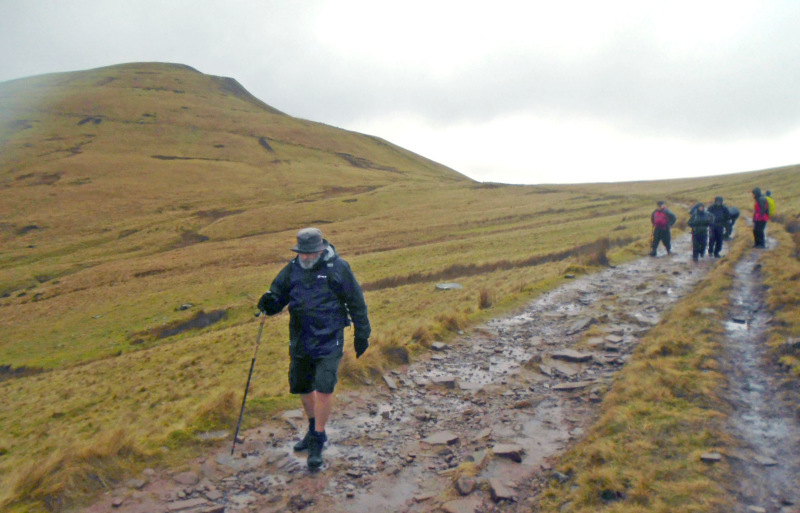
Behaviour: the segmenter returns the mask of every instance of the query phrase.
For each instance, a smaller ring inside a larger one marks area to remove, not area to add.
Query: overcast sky
[[[0,81],[53,72],[71,71],[137,61],[186,63],[204,73],[235,78],[259,99],[290,115],[378,136],[451,167],[475,180],[511,183],[567,183],[623,181],[732,173],[800,163],[800,1],[679,1],[515,1],[243,0],[209,1],[197,0],[0,0]]]

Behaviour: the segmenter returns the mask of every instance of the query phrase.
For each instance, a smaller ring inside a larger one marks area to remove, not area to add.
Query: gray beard
[[[319,255],[316,259],[312,260],[306,260],[300,259],[298,256],[298,262],[302,269],[307,270],[311,269],[320,259],[322,255]]]

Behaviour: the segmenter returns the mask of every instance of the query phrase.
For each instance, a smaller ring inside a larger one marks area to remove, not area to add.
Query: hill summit
[[[11,234],[47,229],[51,236],[70,236],[76,229],[94,232],[170,210],[211,210],[229,202],[244,204],[306,201],[315,198],[368,191],[401,181],[468,181],[458,173],[380,139],[292,117],[255,98],[234,79],[202,74],[189,66],[163,63],[131,63],[84,71],[45,75],[0,83],[0,102],[5,106],[0,114],[0,200],[4,243],[13,245]]]

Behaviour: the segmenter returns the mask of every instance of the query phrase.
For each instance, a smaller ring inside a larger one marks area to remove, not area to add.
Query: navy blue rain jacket
[[[310,270],[302,269],[296,257],[282,269],[271,285],[272,299],[267,306],[267,315],[279,314],[288,304],[290,315],[290,354],[295,357],[318,357],[343,355],[343,342],[339,334],[353,321],[356,338],[368,339],[371,332],[367,309],[362,290],[346,261],[338,257],[334,247],[330,244],[318,262]]]
[[[727,226],[730,222],[730,215],[728,207],[727,207],[722,204],[718,204],[714,203],[705,210],[714,216],[714,220],[713,225],[715,226],[722,227]]]

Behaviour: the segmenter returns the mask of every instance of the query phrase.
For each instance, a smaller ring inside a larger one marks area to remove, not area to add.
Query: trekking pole
[[[258,349],[266,318],[266,316],[262,316],[257,337],[256,339],[255,346],[250,368],[242,402],[240,413],[233,439],[233,443],[231,452],[231,456],[233,456],[243,416],[247,396]],[[261,316],[261,312],[257,312],[256,317]]]

